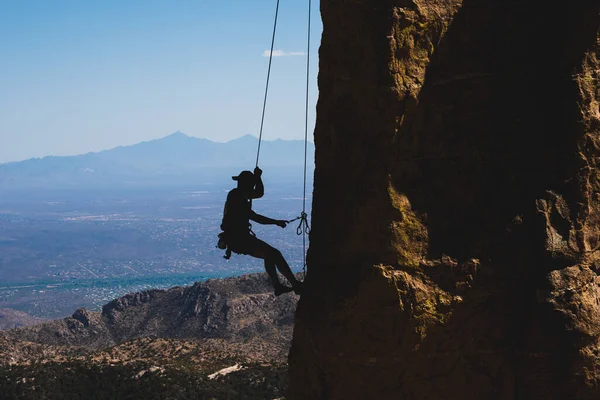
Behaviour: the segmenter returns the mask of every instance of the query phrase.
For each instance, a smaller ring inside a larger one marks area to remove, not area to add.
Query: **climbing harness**
[[[227,236],[226,232],[222,232],[218,234],[218,241],[217,248],[221,249],[222,250],[226,250],[225,255],[222,257],[227,260],[229,260],[230,259],[232,255],[232,251],[229,247],[227,243]],[[249,225],[249,232],[252,236],[257,237],[256,233],[252,230],[252,227],[250,223]]]
[[[305,96],[305,115],[304,138],[304,158],[302,210],[301,215],[294,219],[287,221],[288,223],[300,220],[296,233],[303,236],[303,276],[306,277],[306,269],[307,265],[306,258],[307,236],[310,232],[310,228],[306,211],[307,173],[308,139],[309,100],[310,74],[311,27],[312,0],[308,0],[308,16],[307,39],[306,85]],[[265,88],[259,135],[256,162],[257,167],[259,161],[262,138],[267,102],[272,62],[279,9],[280,0],[277,0],[275,13],[267,74]]]

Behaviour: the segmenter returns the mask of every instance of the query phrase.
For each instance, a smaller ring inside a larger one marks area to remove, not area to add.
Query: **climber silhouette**
[[[228,256],[232,252],[239,254],[249,255],[264,260],[265,269],[271,280],[276,296],[289,292],[293,290],[296,294],[300,294],[302,287],[301,283],[296,279],[288,264],[280,251],[261,240],[252,232],[249,220],[265,225],[277,225],[284,229],[288,221],[272,219],[255,213],[252,209],[252,200],[264,196],[264,187],[261,176],[263,171],[256,166],[253,173],[249,171],[243,171],[237,176],[231,178],[237,182],[237,188],[232,189],[228,194],[224,209],[224,213],[221,228],[223,232],[219,237],[224,243],[219,242],[221,248],[227,247]],[[292,286],[291,288],[282,284],[279,279],[277,269],[285,277]]]

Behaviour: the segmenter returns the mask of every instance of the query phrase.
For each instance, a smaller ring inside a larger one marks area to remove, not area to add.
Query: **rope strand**
[[[307,265],[306,258],[307,236],[310,231],[306,209],[307,176],[308,140],[309,102],[310,76],[310,61],[311,39],[311,26],[312,0],[308,0],[308,16],[307,39],[306,85],[305,102],[304,150],[303,190],[302,212],[300,216],[292,220],[287,221],[288,223],[300,220],[296,233],[303,236],[303,275],[306,276],[306,269]],[[260,127],[256,161],[256,167],[258,167],[266,109],[271,70],[279,9],[280,0],[277,0],[270,51],[268,68],[266,80]]]
[[[307,39],[307,51],[306,74],[305,114],[304,161],[303,197],[303,205],[300,224],[297,229],[297,233],[303,235],[303,280],[306,276],[307,261],[306,260],[306,236],[310,231],[306,210],[306,197],[307,175],[308,140],[309,101],[310,75],[310,61],[311,39],[311,24],[312,4],[312,0],[308,0],[308,16]]]
[[[276,8],[275,13],[273,30],[271,43],[268,68],[265,89],[261,120],[257,153],[256,162],[256,167],[258,167],[262,137],[265,115],[268,93],[272,61],[273,55],[277,24],[280,0],[277,0]]]

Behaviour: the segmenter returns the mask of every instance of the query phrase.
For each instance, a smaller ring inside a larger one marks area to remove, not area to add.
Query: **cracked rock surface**
[[[599,0],[584,0],[553,7],[544,2],[527,0],[516,3],[487,0],[359,0],[353,1],[321,0],[323,35],[320,49],[319,96],[315,133],[316,161],[307,283],[297,310],[290,358],[290,399],[596,399],[600,397],[600,171],[597,163],[600,159]]]

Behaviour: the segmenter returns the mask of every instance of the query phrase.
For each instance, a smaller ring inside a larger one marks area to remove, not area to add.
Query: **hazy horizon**
[[[122,147],[129,147],[137,145],[141,143],[164,139],[175,134],[182,134],[191,138],[208,140],[215,143],[228,143],[242,138],[246,136],[251,136],[258,140],[258,136],[251,134],[243,134],[233,138],[225,140],[215,140],[205,137],[193,136],[178,130],[160,137],[141,141],[136,143],[126,144],[118,144],[115,146],[94,151],[87,151],[79,153],[58,155],[52,155],[52,154],[30,157],[28,158],[10,161],[0,161],[0,165],[16,163],[33,159],[43,159],[47,157],[66,157],[86,155],[87,154],[113,150]],[[263,142],[270,142],[278,140],[305,140],[302,138],[271,138],[267,139],[263,138]],[[313,143],[312,137],[309,137],[308,143],[314,144]]]
[[[190,136],[224,142],[248,134],[258,136],[275,3],[250,3],[237,0],[224,4],[216,0],[197,2],[177,1],[169,2],[132,0],[127,2],[109,0],[99,3],[83,3],[72,0],[0,2],[0,35],[8,40],[0,42],[0,138],[0,164],[49,156],[79,155],[160,138],[178,130]],[[304,102],[306,55],[306,4],[284,3],[280,7],[268,104],[263,139],[302,139],[304,135]],[[317,91],[316,79],[318,62],[317,50],[322,29],[319,13],[319,3],[313,4],[309,134],[312,139]]]

